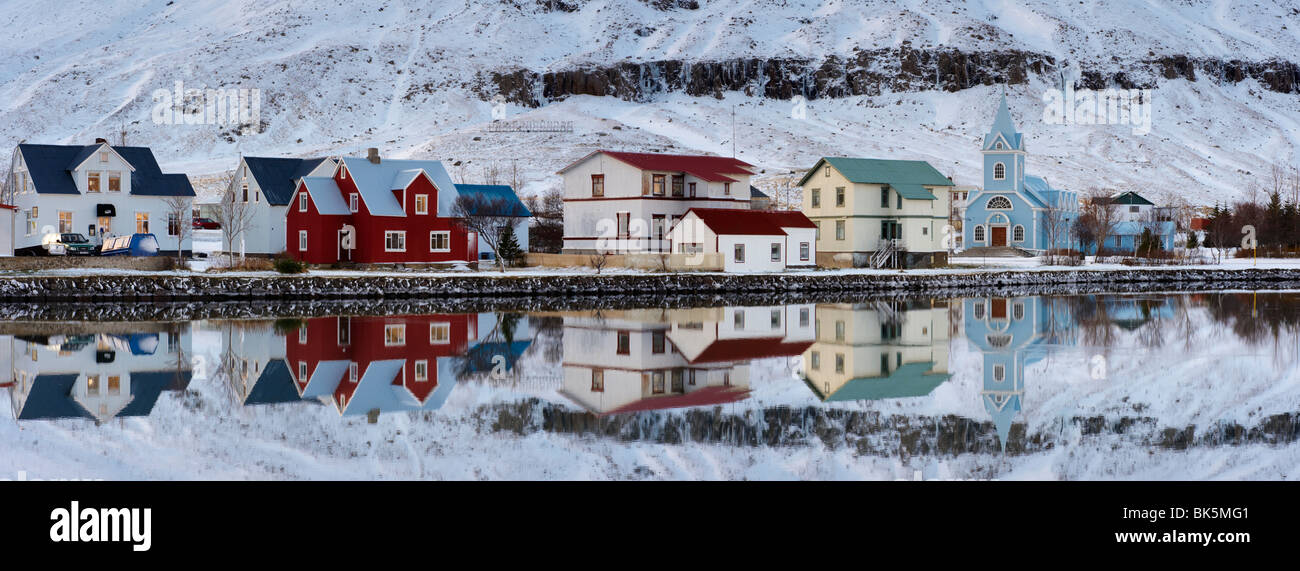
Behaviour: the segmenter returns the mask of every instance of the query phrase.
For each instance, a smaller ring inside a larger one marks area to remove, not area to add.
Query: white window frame
[[[428,360],[418,360],[414,362],[413,369],[415,382],[426,382],[429,380],[428,371]]]
[[[984,225],[975,225],[973,232],[973,238],[975,242],[983,243],[986,242],[987,232]]]
[[[308,212],[308,200],[307,193],[305,190],[299,193],[298,202],[298,212]]]
[[[1006,165],[1001,162],[996,162],[993,168],[993,180],[1006,180]],[[1002,171],[999,174],[999,168]]]
[[[430,252],[450,252],[450,231],[430,231]],[[445,237],[445,247],[441,248],[435,248],[434,241],[436,235],[441,235]]]
[[[385,231],[385,243],[384,241],[385,252],[405,252],[406,250],[405,244],[406,242],[405,238],[406,232],[404,231]],[[400,248],[394,248],[390,246],[390,238],[397,235],[400,239]]]
[[[406,324],[386,324],[384,327],[384,346],[390,347],[395,346],[406,346]],[[393,339],[389,332],[400,333],[400,339]]]
[[[771,262],[778,262],[782,261],[781,244],[777,242],[773,242],[771,245]]]
[[[351,193],[349,197],[349,209],[351,213],[355,213],[359,212],[359,193]]]
[[[428,206],[428,194],[417,194],[415,197],[415,213],[418,215],[427,215],[429,211]]]
[[[73,223],[73,211],[58,211],[59,234],[75,232],[75,226]],[[67,230],[64,229],[64,222],[65,214],[67,221]]]
[[[741,264],[745,262],[745,244],[741,243],[738,243],[733,245],[733,259],[734,263]]]
[[[150,233],[150,217],[148,212],[144,212],[136,211],[136,233]],[[143,221],[143,230],[141,225]],[[143,219],[140,217],[143,216]]]
[[[1012,242],[1021,242],[1025,241],[1025,230],[1024,226],[1018,224],[1013,227],[1012,232]],[[1017,239],[1017,234],[1019,236]]]
[[[299,240],[298,244],[300,252],[306,252],[308,249],[308,230],[300,230],[298,236]]]
[[[451,324],[445,322],[441,323],[431,323],[429,331],[429,343],[432,345],[447,345],[451,343]]]

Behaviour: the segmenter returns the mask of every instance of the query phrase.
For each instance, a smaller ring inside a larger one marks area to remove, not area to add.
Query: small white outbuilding
[[[672,252],[676,254],[719,254],[722,259],[722,270],[728,272],[781,272],[793,267],[811,267],[815,265],[816,226],[800,211],[774,211],[692,208],[674,225],[669,234]]]

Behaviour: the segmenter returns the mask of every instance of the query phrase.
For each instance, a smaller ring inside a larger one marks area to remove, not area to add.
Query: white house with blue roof
[[[231,184],[235,186],[232,196],[238,201],[251,205],[251,218],[243,237],[245,253],[255,255],[274,255],[286,250],[286,212],[299,180],[305,177],[316,177],[329,176],[336,166],[336,159],[320,157],[304,158],[251,157],[242,157]]]
[[[188,205],[180,217],[166,203],[172,196],[193,199],[195,193],[186,174],[163,174],[150,148],[144,147],[111,146],[102,138],[92,145],[59,145],[19,144],[14,154],[6,201],[15,208],[16,221],[12,228],[14,252],[18,254],[40,254],[63,233],[80,233],[97,245],[109,237],[141,233],[154,233],[163,252],[189,251],[192,247],[188,238],[182,239],[181,224],[191,224]]]
[[[963,226],[963,243],[965,248],[992,247],[1012,247],[1039,253],[1051,248],[1068,248],[1072,242],[1069,230],[1079,213],[1078,197],[1076,192],[1054,189],[1044,178],[1026,174],[1027,151],[1022,132],[1018,132],[1011,117],[1005,96],[1003,96],[992,128],[984,137],[982,151],[984,158],[984,186],[967,196]]]

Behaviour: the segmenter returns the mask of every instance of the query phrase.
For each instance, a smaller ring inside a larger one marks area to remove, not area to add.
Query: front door
[[[994,227],[991,229],[992,233],[992,247],[1007,246],[1007,227]]]

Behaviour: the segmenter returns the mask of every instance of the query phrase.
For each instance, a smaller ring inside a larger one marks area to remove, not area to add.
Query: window
[[[781,311],[778,309],[773,309],[770,313],[770,325],[772,329],[777,329],[780,327],[781,319],[780,321]]]
[[[888,208],[889,204],[889,190],[887,186],[882,186],[881,191],[881,208]]]
[[[101,192],[101,174],[98,172],[89,172],[87,175],[87,192]]]
[[[1134,205],[1129,207],[1129,212],[1132,213],[1138,213],[1139,211],[1139,206]]]
[[[825,165],[823,170],[824,174],[824,177],[830,177],[830,174],[831,170],[829,165]]]
[[[982,225],[977,225],[974,229],[974,240],[977,242],[985,242],[985,227]]]
[[[604,197],[604,174],[593,174],[591,177],[591,197]]]
[[[100,162],[103,163],[107,163],[109,154],[107,151],[100,151]]]
[[[35,206],[24,214],[26,214],[26,235],[29,236],[36,234],[37,216],[37,210]]]
[[[726,195],[730,196],[731,194],[731,182],[727,182],[723,184],[724,192],[723,194]]]
[[[145,212],[136,212],[136,233],[149,233],[149,213]]]
[[[306,326],[300,326],[297,331],[298,341],[299,345],[303,345],[307,344],[308,338],[308,330]]]
[[[308,230],[300,230],[298,234],[298,249],[303,252],[307,251],[308,247]]]
[[[837,320],[834,325],[835,335],[835,340],[839,341],[843,341],[845,339],[846,327],[846,323],[842,320]]]
[[[663,354],[666,350],[666,340],[665,333],[661,331],[655,331],[651,333],[652,347],[652,354]]]
[[[744,244],[736,244],[734,247],[734,256],[733,258],[736,263],[744,263],[745,259],[745,251]]]
[[[308,369],[306,362],[300,361],[298,364],[298,377],[300,382],[304,382],[307,378]]]
[[[1001,150],[1005,149],[1003,143],[999,141],[999,142],[996,143],[995,148],[997,150]]]
[[[979,302],[974,304],[973,309],[974,319],[983,319],[985,314],[985,306],[983,302]]]
[[[836,224],[835,228],[836,240],[841,240],[841,241],[845,239],[845,220],[838,220],[834,223]]]
[[[175,212],[168,212],[167,233],[170,236],[179,236],[181,229],[181,218],[179,213]]]
[[[64,233],[73,232],[72,215],[74,214],[70,211],[59,211],[58,216],[59,232]]]
[[[845,206],[845,187],[836,187],[836,207],[841,207]]]
[[[429,338],[430,344],[441,345],[450,344],[450,339],[451,323],[433,323],[430,325]]]
[[[120,395],[121,391],[121,376],[110,376],[108,379],[108,395]]]
[[[1013,319],[1020,320],[1024,318],[1024,303],[1014,303],[1013,306]]]
[[[820,189],[811,189],[811,208],[820,208]]]
[[[241,184],[241,195],[243,204],[249,202],[249,186],[246,182]]]
[[[1002,365],[994,365],[993,370],[993,377],[995,382],[1003,382],[1005,379],[1005,367]]]
[[[617,233],[619,238],[625,238],[629,237],[630,231],[630,212],[616,212]]]
[[[993,176],[994,180],[1005,180],[1005,165],[1000,162],[994,165],[994,169]]]
[[[385,234],[385,252],[405,252],[405,231],[387,231]]]
[[[391,325],[385,325],[384,332],[384,346],[404,346],[406,337],[406,328],[405,324],[393,324]]]
[[[808,326],[810,321],[810,309],[805,307],[806,308],[800,308],[799,313],[799,327],[803,328]]]
[[[428,194],[417,194],[415,197],[415,213],[418,215],[423,215],[428,214]]]
[[[735,310],[733,313],[733,325],[736,330],[740,330],[744,329],[745,318],[743,310]]]
[[[986,205],[986,209],[995,210],[1008,210],[1012,209],[1012,205],[1009,199],[1004,196],[994,196],[987,201]]]
[[[696,182],[692,182],[688,184],[689,196],[693,198],[696,197]]]
[[[630,333],[627,331],[619,331],[617,334],[617,340],[616,353],[620,355],[630,355]]]
[[[359,367],[358,363],[354,362],[349,362],[349,381],[352,383],[356,383],[359,379]]]
[[[355,213],[359,212],[359,195],[356,193],[351,193],[349,197],[349,208],[350,212]]]
[[[684,176],[678,175],[674,175],[672,179],[672,196],[677,197],[683,197]]]
[[[665,183],[666,175],[652,175],[652,185],[651,189],[654,196],[663,196],[665,193]]]
[[[776,262],[781,261],[781,247],[779,243],[771,243],[771,261]]]
[[[901,193],[896,195],[896,208],[901,210],[903,207],[903,197]]]
[[[835,373],[840,374],[844,373],[845,367],[845,358],[843,353],[837,353],[835,357]]]
[[[428,360],[418,360],[414,362],[414,382],[428,382]]]
[[[676,394],[681,394],[685,392],[684,385],[684,371],[681,369],[676,369],[671,372],[671,391]]]
[[[593,369],[591,372],[591,392],[604,392],[604,371],[599,369]]]
[[[810,366],[811,370],[819,370],[820,366],[820,354],[817,350],[810,353]]]
[[[110,171],[108,174],[108,190],[111,192],[117,192],[121,191],[121,184],[122,176],[120,171]]]
[[[1022,225],[1018,225],[1013,228],[1013,241],[1024,241],[1024,228]]]
[[[308,212],[308,197],[305,190],[299,193],[298,207],[299,212]]]
[[[450,249],[450,231],[434,231],[430,233],[430,252],[448,252]]]
[[[800,261],[809,261],[810,257],[810,242],[800,242],[800,253],[799,255]]]
[[[653,394],[661,394],[665,392],[665,382],[664,373],[661,371],[656,371],[651,374],[651,389]]]
[[[928,236],[929,234],[928,229],[929,231],[929,227],[922,226],[922,235],[924,236]]]
[[[337,328],[337,341],[338,345],[343,346],[350,344],[350,317],[342,316],[337,319],[336,330]]]

